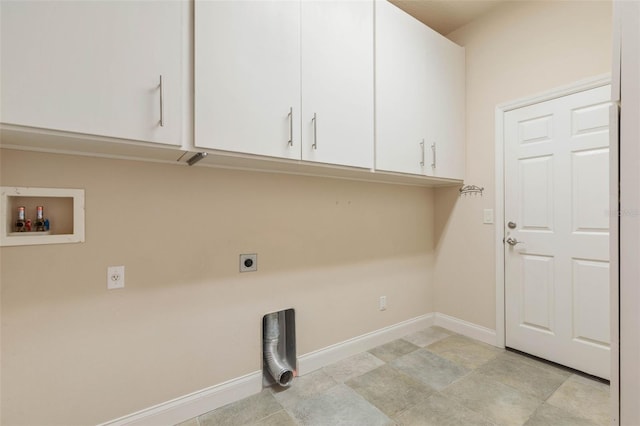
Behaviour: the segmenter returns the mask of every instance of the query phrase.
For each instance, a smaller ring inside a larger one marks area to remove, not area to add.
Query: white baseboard
[[[174,399],[117,419],[103,423],[97,426],[147,426],[174,425],[210,411],[214,409],[258,393],[262,390],[262,371],[257,371],[247,375]]]
[[[440,313],[435,313],[434,324],[435,325],[488,344],[493,346],[497,346],[496,331],[482,326]]]
[[[440,313],[430,313],[356,337],[298,357],[298,374],[304,375],[343,359],[392,341],[413,332],[418,331],[433,325],[437,325],[463,335],[492,345],[496,345],[496,331]],[[262,390],[262,371],[257,371],[249,374],[140,411],[114,420],[103,423],[98,426],[145,426],[174,425],[230,403],[258,393]]]
[[[434,325],[434,314],[430,313],[353,338],[298,357],[298,370],[300,375],[304,375],[343,359],[371,349],[399,338],[413,332],[421,330],[430,326]]]

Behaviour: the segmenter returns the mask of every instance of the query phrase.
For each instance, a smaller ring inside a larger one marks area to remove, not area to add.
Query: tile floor
[[[523,425],[532,426],[607,425],[609,412],[609,387],[604,383],[574,374],[570,371],[512,352],[496,348],[453,333],[438,327],[431,327],[295,379],[289,389],[266,389],[258,394],[220,408],[183,423],[179,426],[259,425],[264,426],[312,425],[326,426],[341,425],[417,425],[421,426],[474,425]]]

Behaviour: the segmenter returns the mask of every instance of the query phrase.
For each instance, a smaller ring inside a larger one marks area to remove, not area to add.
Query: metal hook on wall
[[[471,194],[475,195],[480,194],[481,197],[483,194],[484,189],[483,187],[479,187],[475,185],[465,185],[459,189],[460,195],[460,196],[465,195]]]

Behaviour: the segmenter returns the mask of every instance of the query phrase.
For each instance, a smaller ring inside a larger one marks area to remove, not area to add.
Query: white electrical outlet
[[[385,296],[381,296],[379,299],[379,310],[382,311],[386,310],[387,306],[387,297]]]
[[[107,268],[107,289],[117,289],[125,287],[125,266],[111,266]]]

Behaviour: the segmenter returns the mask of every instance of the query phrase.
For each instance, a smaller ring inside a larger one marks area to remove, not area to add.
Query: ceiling
[[[446,35],[470,22],[500,4],[505,2],[505,0],[388,0],[425,24],[441,34]]]

